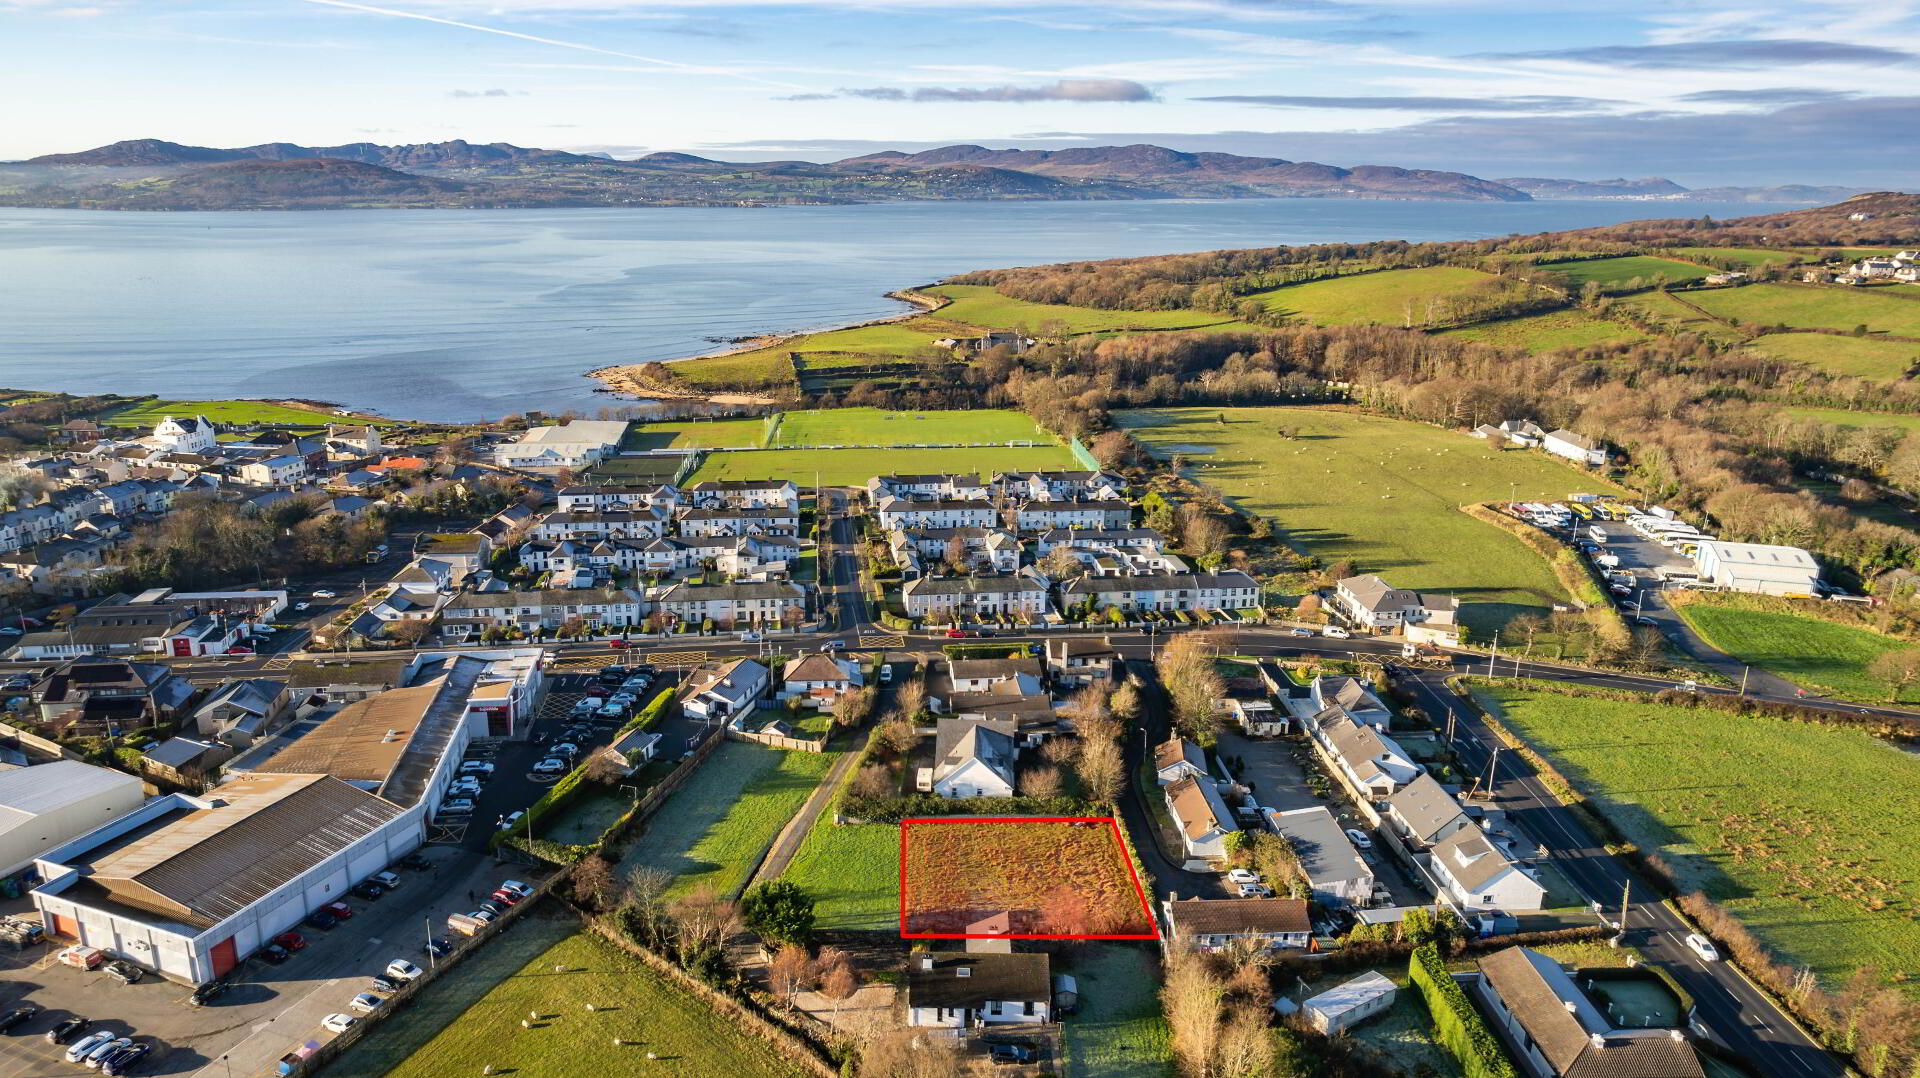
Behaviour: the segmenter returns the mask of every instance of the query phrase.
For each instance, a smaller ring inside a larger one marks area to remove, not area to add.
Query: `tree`
[[[947,540],[944,550],[944,562],[954,574],[964,574],[970,569],[971,557],[967,541],[963,537],[956,535]]]
[[[1158,672],[1172,702],[1174,722],[1184,735],[1203,745],[1211,745],[1215,738],[1219,721],[1214,704],[1224,694],[1224,683],[1216,671],[1213,652],[1214,642],[1205,634],[1186,634],[1175,637],[1165,648],[1157,665]]]
[[[836,1001],[848,999],[859,989],[858,977],[847,954],[835,948],[822,949],[818,962],[820,990],[823,995]]]
[[[923,681],[917,678],[911,678],[899,686],[895,693],[896,706],[900,715],[910,722],[917,719],[926,707],[926,689]]]
[[[1039,569],[1045,575],[1054,581],[1064,581],[1078,578],[1084,571],[1084,566],[1077,554],[1070,548],[1064,545],[1055,545],[1040,562]]]
[[[1085,789],[1097,801],[1111,802],[1118,798],[1124,786],[1125,767],[1120,744],[1111,738],[1088,738],[1084,737],[1077,764],[1077,772]]]
[[[772,880],[757,885],[745,893],[740,904],[740,915],[748,927],[764,938],[790,944],[804,945],[810,941],[815,919],[814,900],[798,884],[785,880]]]
[[[1204,957],[1193,949],[1189,940],[1182,937],[1173,941],[1166,954],[1161,1000],[1167,1019],[1174,1056],[1183,1074],[1195,1076],[1211,1075],[1216,1052],[1222,1004],[1226,994],[1226,984],[1210,970]]]
[[[806,948],[790,943],[780,947],[769,963],[768,970],[769,984],[774,994],[789,1006],[793,1006],[793,997],[815,982],[815,965]]]
[[[572,888],[575,899],[591,910],[604,910],[619,904],[621,881],[611,862],[602,853],[594,852],[583,859],[575,866],[572,878]]]
[[[1890,651],[1882,654],[1871,661],[1865,671],[1871,677],[1888,685],[1888,704],[1897,702],[1903,689],[1920,678],[1920,648]]]
[[[843,727],[853,727],[864,721],[871,712],[878,692],[872,685],[858,690],[851,690],[843,693],[835,700],[832,710],[835,725]]]
[[[1122,431],[1116,430],[1108,430],[1095,437],[1088,449],[1103,468],[1115,469],[1123,467],[1135,460],[1134,444],[1129,436]]]
[[[1023,796],[1045,799],[1055,797],[1060,793],[1062,782],[1060,768],[1050,765],[1024,769],[1020,775],[1020,791]]]
[[[852,797],[866,799],[877,799],[891,796],[895,791],[895,785],[890,771],[882,764],[869,764],[862,767],[856,774],[849,787],[849,793]]]
[[[1109,709],[1111,714],[1123,723],[1130,725],[1138,721],[1141,715],[1141,703],[1139,689],[1133,681],[1129,680],[1121,683],[1109,697]]]
[[[670,904],[669,913],[677,931],[677,945],[683,964],[688,964],[690,958],[703,949],[716,948],[737,931],[741,922],[739,906],[727,899],[710,885],[704,885]]]
[[[912,723],[897,716],[881,723],[875,733],[881,747],[893,756],[900,756],[911,750],[919,736]]]
[[[1295,609],[1296,616],[1302,620],[1314,620],[1321,615],[1322,601],[1317,592],[1308,592],[1302,596]]]

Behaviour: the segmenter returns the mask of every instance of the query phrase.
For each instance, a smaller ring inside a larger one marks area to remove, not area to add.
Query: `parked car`
[[[1687,947],[1695,953],[1703,961],[1712,962],[1720,960],[1720,954],[1713,942],[1700,933],[1693,933],[1686,936],[1684,940]]]
[[[189,1005],[198,1007],[207,1005],[210,1001],[227,991],[231,986],[230,981],[218,980],[205,983],[196,987],[190,995],[188,1001]]]
[[[67,1063],[78,1063],[94,1050],[115,1040],[117,1036],[110,1031],[101,1030],[90,1034],[71,1045],[64,1056]]]
[[[1371,839],[1364,831],[1354,828],[1347,828],[1344,832],[1347,838],[1359,849],[1370,849],[1373,844]]]
[[[999,1065],[1024,1065],[1034,1061],[1036,1052],[1030,1047],[1022,1044],[1008,1043],[997,1043],[990,1046],[989,1057],[992,1063]]]
[[[399,864],[404,867],[418,871],[423,871],[433,869],[433,862],[420,853],[412,853],[401,859]]]
[[[419,967],[404,959],[395,959],[389,963],[385,971],[387,975],[410,981],[420,976],[423,972]]]
[[[596,709],[595,715],[606,718],[621,718],[628,712],[626,705],[615,703],[609,703]]]
[[[356,884],[350,889],[350,893],[356,896],[369,901],[377,900],[384,895],[386,889],[370,879]]]
[[[498,916],[491,911],[484,909],[478,909],[467,914],[467,916],[483,925],[491,924]]]
[[[29,1002],[24,1002],[0,1016],[0,1031],[10,1031],[31,1018],[42,1009],[37,1005]]]
[[[385,993],[392,993],[398,991],[403,982],[386,974],[378,974],[371,977],[369,986],[375,991]]]
[[[515,826],[526,816],[524,810],[516,810],[516,811],[503,817],[499,824],[498,829],[503,831],[512,829]]]
[[[1265,885],[1260,883],[1243,883],[1236,886],[1237,897],[1244,898],[1257,898],[1272,897],[1273,891]]]
[[[401,885],[401,878],[396,874],[390,871],[383,871],[374,874],[368,879],[377,884],[389,892],[396,889]]]
[[[144,972],[138,967],[124,961],[115,961],[107,964],[105,968],[107,974],[125,985],[131,985],[142,979]]]
[[[1227,873],[1228,882],[1236,884],[1257,883],[1261,880],[1258,874],[1248,869],[1240,868],[1234,868]]]
[[[489,896],[491,900],[507,907],[517,904],[521,900],[518,895],[504,889],[497,889]]]
[[[439,939],[429,939],[422,949],[423,953],[427,954],[433,958],[444,957],[451,952],[452,946],[448,941]]]
[[[1342,627],[1329,625],[1322,629],[1322,636],[1330,638],[1348,638],[1352,635],[1348,630]]]
[[[81,1061],[90,1069],[98,1069],[106,1057],[125,1048],[131,1047],[134,1041],[129,1037],[116,1037],[98,1045],[84,1055]]]
[[[44,1034],[48,1042],[58,1045],[65,1044],[84,1030],[91,1024],[91,1020],[82,1016],[74,1015],[57,1023]],[[222,985],[226,982],[212,982],[212,984]],[[211,986],[203,985],[203,989]],[[196,996],[200,993],[196,988]]]
[[[602,678],[612,678],[616,679],[625,677],[631,672],[631,668],[622,664],[609,664],[600,668],[597,675]]]
[[[469,815],[474,811],[475,805],[473,801],[467,798],[454,797],[441,801],[438,811],[440,815],[453,816]]]
[[[508,880],[501,883],[498,888],[522,899],[532,896],[533,888],[525,883],[514,880]]]
[[[580,751],[579,746],[572,742],[560,742],[548,747],[548,752],[555,757],[571,757],[577,755]]]
[[[1297,637],[1310,637],[1314,635],[1312,630],[1304,627],[1294,627],[1289,630],[1289,635]]]
[[[557,758],[549,757],[534,764],[530,770],[535,775],[561,774],[570,769],[566,761]]]
[[[495,764],[479,760],[468,760],[462,762],[458,769],[459,775],[491,776],[495,770]]]
[[[359,1019],[353,1016],[342,1013],[334,1013],[326,1016],[321,1022],[322,1027],[334,1033],[343,1033],[358,1023]]]
[[[270,942],[291,951],[298,951],[303,949],[307,946],[307,942],[302,935],[294,931],[286,931],[271,938]]]
[[[258,953],[262,958],[275,965],[282,964],[293,956],[290,951],[275,944],[270,943],[263,946]]]
[[[365,1013],[374,1011],[384,1004],[382,997],[369,993],[356,994],[349,1002],[349,1008]]]
[[[482,788],[479,783],[469,780],[460,780],[449,785],[447,792],[448,797],[474,799],[480,795]]]
[[[945,637],[951,639],[960,639],[967,638],[970,634],[965,630],[955,628],[945,631]]]
[[[478,905],[478,909],[493,915],[497,916],[504,913],[507,907],[507,904],[490,899],[481,901]]]
[[[5,683],[5,688],[9,690],[20,690],[32,688],[34,680],[29,674],[17,674],[8,678]]]
[[[234,655],[249,656],[255,653],[253,648],[243,645],[228,646],[223,653],[227,655]]]
[[[136,1042],[111,1054],[102,1061],[101,1072],[109,1078],[118,1078],[123,1075],[131,1074],[133,1070],[154,1048],[151,1042]]]
[[[879,681],[883,683],[890,683],[894,677],[892,665],[883,663],[880,667],[879,672]]]
[[[344,902],[336,901],[323,906],[323,910],[340,920],[346,920],[355,916],[352,908]]]
[[[341,920],[325,910],[315,910],[304,919],[304,923],[309,926],[322,931],[331,931]]]

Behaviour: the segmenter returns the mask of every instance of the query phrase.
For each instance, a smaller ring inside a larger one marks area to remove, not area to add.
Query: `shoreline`
[[[953,301],[945,297],[929,295],[921,290],[934,285],[923,285],[886,292],[883,296],[909,304],[911,309],[883,317],[814,329],[762,335],[725,348],[694,355],[656,361],[666,365],[702,359],[719,358],[773,347],[810,335],[898,323],[943,309]],[[638,373],[646,364],[629,363],[589,370],[584,376],[601,382],[600,392],[679,400],[705,400],[719,404],[779,404],[779,398],[761,394],[728,392],[706,393],[660,386],[643,380]]]

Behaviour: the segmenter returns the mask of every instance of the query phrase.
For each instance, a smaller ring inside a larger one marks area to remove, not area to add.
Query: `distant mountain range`
[[[279,142],[225,150],[142,138],[77,152],[0,164],[0,205],[108,209],[277,209],[440,206],[461,207],[828,204],[928,200],[1100,200],[1190,198],[1339,198],[1498,201],[1619,198],[1821,202],[1856,193],[1850,188],[1723,188],[1693,192],[1664,179],[1588,181],[1525,178],[1488,180],[1462,173],[1371,165],[1351,167],[1218,153],[1188,153],[1151,145],[1002,151],[964,144],[913,153],[891,151],[831,162],[723,162],[681,153],[655,153],[634,159],[465,141],[389,146],[366,142],[318,148]]]

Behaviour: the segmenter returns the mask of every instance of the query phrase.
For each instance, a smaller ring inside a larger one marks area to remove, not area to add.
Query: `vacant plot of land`
[[[1866,965],[1890,972],[1920,969],[1920,855],[1912,841],[1920,831],[1920,803],[1896,793],[1920,784],[1920,759],[1855,731],[1705,710],[1569,697],[1557,693],[1500,688],[1485,694],[1499,705],[1515,732],[1546,753],[1635,843],[1667,860],[1686,880],[1722,903],[1792,962],[1808,965],[1834,986]]]
[[[1682,247],[1667,249],[1667,253],[1682,259],[1694,259],[1716,263],[1732,263],[1747,267],[1786,263],[1805,257],[1791,252],[1765,249],[1726,247]]]
[[[1920,337],[1920,299],[1903,299],[1898,296],[1880,294],[1881,290],[1777,284],[1756,284],[1743,287],[1692,292],[1687,297],[1710,313],[1732,320],[1766,326],[1779,325],[1850,330],[1863,324],[1871,332]]]
[[[1153,923],[1113,822],[949,820],[909,820],[902,825],[905,880],[902,931],[909,936],[967,933],[1067,936],[1126,935],[1154,936]],[[973,928],[974,923],[1006,914],[1009,928]]]
[[[1805,364],[1831,373],[1885,381],[1897,380],[1906,376],[1907,371],[1920,361],[1920,343],[1815,333],[1781,333],[1757,337],[1751,343],[1752,348],[1772,357]]]
[[[755,349],[730,354],[674,361],[669,366],[675,376],[695,389],[730,387],[762,389],[791,388],[795,382],[792,365],[786,354],[787,349]]]
[[[1896,413],[1851,411],[1842,409],[1803,407],[1790,407],[1783,409],[1790,416],[1861,429],[1880,427],[1891,427],[1903,430],[1920,430],[1920,416]]]
[[[1167,1023],[1158,1000],[1160,973],[1155,956],[1142,944],[1079,944],[1070,965],[1062,971],[1076,977],[1080,1009],[1063,1020],[1068,1078],[1170,1078],[1173,1073]]]
[[[726,447],[752,447],[761,445],[767,421],[761,417],[742,417],[676,421],[636,424],[629,429],[621,447],[627,450],[684,449]]]
[[[834,824],[831,807],[813,825],[782,878],[799,884],[816,900],[817,926],[823,929],[898,931],[899,922],[899,827],[886,824]]]
[[[1541,264],[1541,268],[1569,277],[1577,286],[1593,281],[1605,286],[1618,286],[1637,280],[1650,285],[1658,278],[1674,283],[1699,280],[1711,271],[1708,267],[1652,256],[1625,256],[1612,258],[1581,260]]]
[[[1453,266],[1375,272],[1302,283],[1252,295],[1267,309],[1319,325],[1374,324],[1419,326],[1427,321],[1427,302],[1438,297],[1456,295],[1495,278],[1478,271]]]
[[[661,869],[675,875],[672,893],[683,893],[705,886],[725,895],[742,884],[779,831],[792,819],[838,755],[790,752],[750,743],[730,742],[720,747],[655,814],[621,861],[622,870]]]
[[[266,424],[299,427],[319,427],[331,423],[362,423],[368,421],[345,418],[324,410],[293,407],[268,402],[245,400],[149,400],[116,409],[99,417],[97,421],[107,426],[128,427],[151,427],[167,415],[179,417],[203,416],[215,423],[235,425]],[[393,421],[374,420],[375,425],[391,425]]]
[[[1001,471],[1067,469],[1076,467],[1071,455],[1063,446],[1011,448],[879,449],[835,450],[801,449],[709,454],[692,481],[786,477],[805,487],[814,483],[816,472],[822,484],[833,486],[862,485],[872,476],[893,473],[976,473],[987,475]]]
[[[1040,430],[1032,418],[1017,411],[994,409],[935,411],[895,411],[872,408],[848,408],[784,412],[772,444],[776,447],[802,447],[832,445],[902,445],[936,443],[983,443],[1017,441],[1037,441],[1054,444],[1052,436]]]
[[[428,1015],[443,984],[387,1025],[418,1026],[439,1018],[445,1027],[406,1057],[390,1059],[390,1070],[361,1072],[352,1065],[363,1050],[389,1035],[385,1026],[333,1069],[401,1078],[439,1078],[443,1075],[514,1074],[531,1078],[642,1073],[702,1078],[716,1074],[750,1078],[791,1078],[808,1072],[780,1058],[770,1046],[742,1032],[696,998],[667,982],[644,964],[589,933],[576,932],[544,951],[456,1015]],[[541,1016],[522,1026],[531,1013]]]
[[[1887,702],[1889,685],[1867,674],[1866,667],[1882,653],[1914,647],[1911,643],[1860,628],[1836,624],[1780,610],[1753,609],[1738,597],[1703,597],[1675,608],[1690,626],[1713,646],[1746,663],[1768,669],[1808,689],[1859,701]],[[1920,686],[1902,689],[1901,700],[1920,701]]]
[[[1444,335],[1482,342],[1502,347],[1538,351],[1579,348],[1599,344],[1645,340],[1647,335],[1634,327],[1594,317],[1579,311],[1552,311],[1546,313],[1491,322],[1445,331]]]
[[[1536,451],[1497,451],[1463,434],[1418,424],[1334,409],[1273,407],[1142,410],[1115,413],[1115,421],[1159,454],[1187,453],[1192,475],[1217,487],[1241,507],[1268,517],[1293,540],[1328,562],[1350,560],[1360,572],[1381,574],[1397,587],[1448,592],[1470,602],[1466,615],[1472,628],[1486,630],[1521,612],[1540,613],[1565,597],[1548,564],[1514,537],[1461,513],[1462,504],[1498,500],[1563,500],[1570,491],[1618,492],[1618,488]]]

